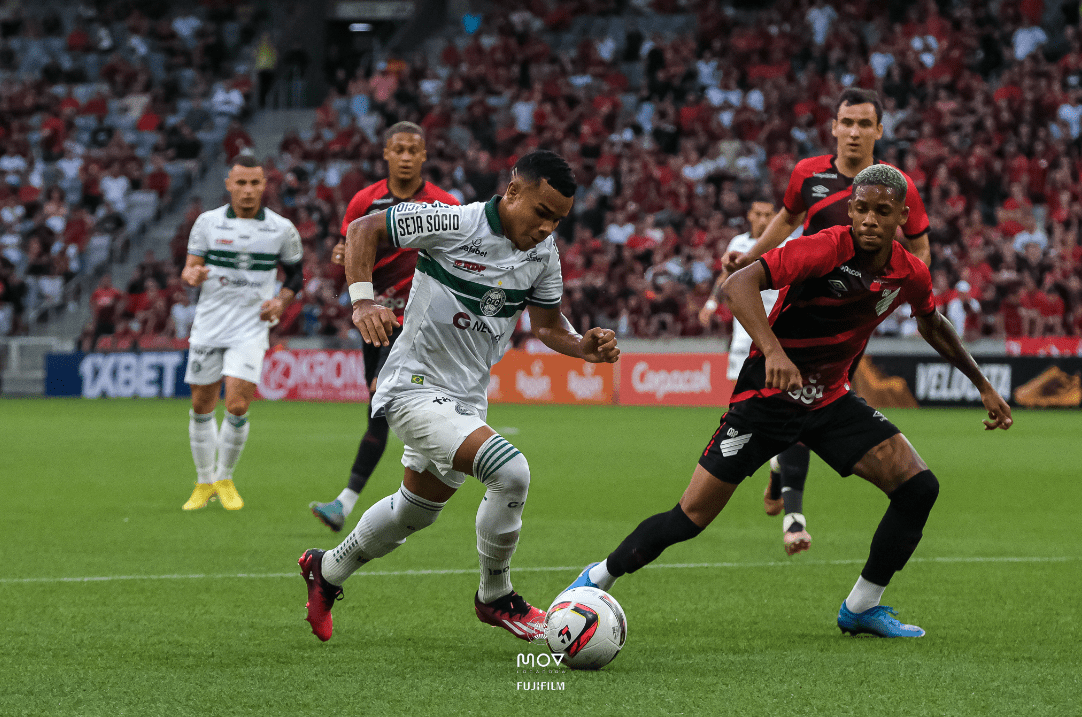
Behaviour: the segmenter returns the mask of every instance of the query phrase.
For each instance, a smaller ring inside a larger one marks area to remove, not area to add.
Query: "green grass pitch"
[[[613,591],[629,615],[629,636],[623,654],[601,672],[524,672],[517,655],[543,652],[475,619],[471,603],[477,580],[473,524],[482,486],[467,482],[434,526],[347,581],[330,643],[319,643],[303,620],[305,595],[296,560],[306,547],[333,548],[346,533],[333,535],[308,513],[308,501],[333,499],[343,485],[366,419],[363,405],[256,403],[249,441],[234,478],[247,506],[232,514],[216,503],[193,514],[179,510],[193,484],[185,401],[1,400],[0,597],[4,617],[0,655],[0,715],[742,715],[1075,715],[1082,696],[1079,521],[1082,412],[1019,412],[1010,432],[984,433],[978,411],[888,410],[942,482],[941,494],[914,559],[888,589],[883,601],[929,632],[919,641],[842,637],[835,615],[857,576],[887,499],[856,477],[840,478],[815,458],[805,501],[812,551],[789,559],[782,552],[780,519],[762,514],[763,472],[748,480],[716,522],[700,538],[671,548],[651,567],[619,581]],[[675,505],[719,416],[714,409],[524,407],[496,405],[488,417],[530,460],[533,477],[521,543],[513,565],[515,587],[543,607],[590,561],[603,558],[642,518]],[[401,444],[394,439],[349,522],[399,485]],[[553,691],[519,690],[519,682],[552,683]]]

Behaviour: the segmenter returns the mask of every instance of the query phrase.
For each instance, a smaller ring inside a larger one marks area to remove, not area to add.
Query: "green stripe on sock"
[[[520,451],[516,449],[509,455],[493,467],[490,472],[490,475],[494,474],[497,471],[504,465],[511,460],[517,455],[521,455]]]
[[[491,467],[498,463],[501,465],[505,462],[500,460],[517,451],[514,446],[505,441],[501,441],[497,448],[486,453],[478,467],[479,479],[486,480],[491,476],[495,469]]]

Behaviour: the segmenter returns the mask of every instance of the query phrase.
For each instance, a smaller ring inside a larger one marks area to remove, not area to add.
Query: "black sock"
[[[777,456],[778,463],[781,469],[779,473],[784,510],[785,515],[793,513],[803,513],[802,505],[804,488],[810,463],[810,450],[802,444],[798,443],[791,446]]]
[[[873,537],[869,557],[861,573],[866,580],[880,586],[887,586],[894,573],[903,568],[920,542],[923,528],[938,495],[939,485],[932,471],[926,470],[917,474],[904,483],[890,495],[890,504]]]
[[[772,500],[777,500],[781,498],[781,484],[780,475],[771,470],[770,475],[770,481],[768,491],[769,498]]]
[[[389,427],[385,417],[374,417],[370,415],[367,430],[360,443],[349,479],[348,488],[358,493],[363,489],[383,454],[387,443]]]
[[[678,504],[672,510],[646,518],[607,558],[607,571],[615,577],[634,572],[653,561],[669,546],[695,537],[704,530],[691,521]]]

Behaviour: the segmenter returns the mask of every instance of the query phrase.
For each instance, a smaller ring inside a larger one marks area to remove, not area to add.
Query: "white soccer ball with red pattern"
[[[627,623],[625,613],[617,601],[605,591],[591,587],[576,587],[561,593],[548,609],[545,624],[545,637],[549,648],[555,656],[564,656],[560,663],[575,669],[597,670],[612,661],[626,643]]]

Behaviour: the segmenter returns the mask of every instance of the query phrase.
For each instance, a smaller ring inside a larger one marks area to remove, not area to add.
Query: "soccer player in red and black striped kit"
[[[460,204],[454,196],[422,178],[421,169],[426,158],[424,129],[412,122],[398,122],[386,130],[383,156],[388,165],[388,177],[359,191],[349,203],[341,227],[343,238],[351,222],[367,214],[377,213],[403,202]],[[360,443],[347,486],[334,501],[326,503],[312,502],[309,507],[317,518],[335,532],[340,531],[385,450],[389,428],[385,417],[373,417],[369,409],[368,427]],[[401,326],[417,261],[417,250],[398,249],[389,244],[378,247],[373,272],[373,287],[377,302],[391,308]],[[365,343],[363,350],[366,379],[371,393],[375,391],[376,378],[401,330],[396,328],[387,347]],[[344,238],[332,250],[332,261],[337,264],[344,264]]]
[[[907,220],[907,181],[900,171],[886,164],[867,167],[855,177],[848,206],[851,223],[792,240],[730,276],[722,286],[723,297],[755,343],[737,381],[728,411],[699,459],[689,485],[675,508],[646,519],[603,561],[588,566],[571,585],[610,589],[617,578],[646,566],[671,545],[696,537],[720,514],[741,481],[779,451],[799,441],[805,443],[841,475],[857,474],[883,491],[891,501],[873,537],[868,559],[853,589],[839,609],[837,623],[843,632],[891,637],[921,637],[925,630],[899,622],[893,609],[879,603],[891,577],[905,566],[918,544],[938,492],[938,480],[899,429],[850,390],[848,369],[878,325],[902,303],[910,303],[922,337],[976,386],[989,417],[984,422],[987,431],[1012,426],[1011,410],[965,349],[951,323],[936,310],[928,268],[895,240],[895,230]],[[770,288],[780,292],[768,319],[759,292]]]
[[[833,226],[849,226],[848,206],[854,177],[865,168],[877,163],[874,157],[875,142],[883,136],[882,107],[877,92],[852,88],[844,91],[838,99],[831,132],[837,140],[836,154],[812,157],[799,162],[792,173],[785,195],[782,208],[752,248],[745,254],[730,252],[724,257],[726,269],[731,272],[748,265],[766,252],[778,246],[803,222],[803,234],[807,236]],[[771,460],[770,480],[764,495],[764,506],[768,515],[775,515],[784,508],[783,544],[787,554],[792,555],[809,548],[811,539],[803,511],[803,496],[810,460],[809,448],[796,444]],[[929,222],[923,203],[912,180],[902,172],[907,182],[906,204],[910,212],[901,229],[910,251],[928,265],[930,261],[928,234]],[[855,371],[861,357],[857,356],[850,371]]]

